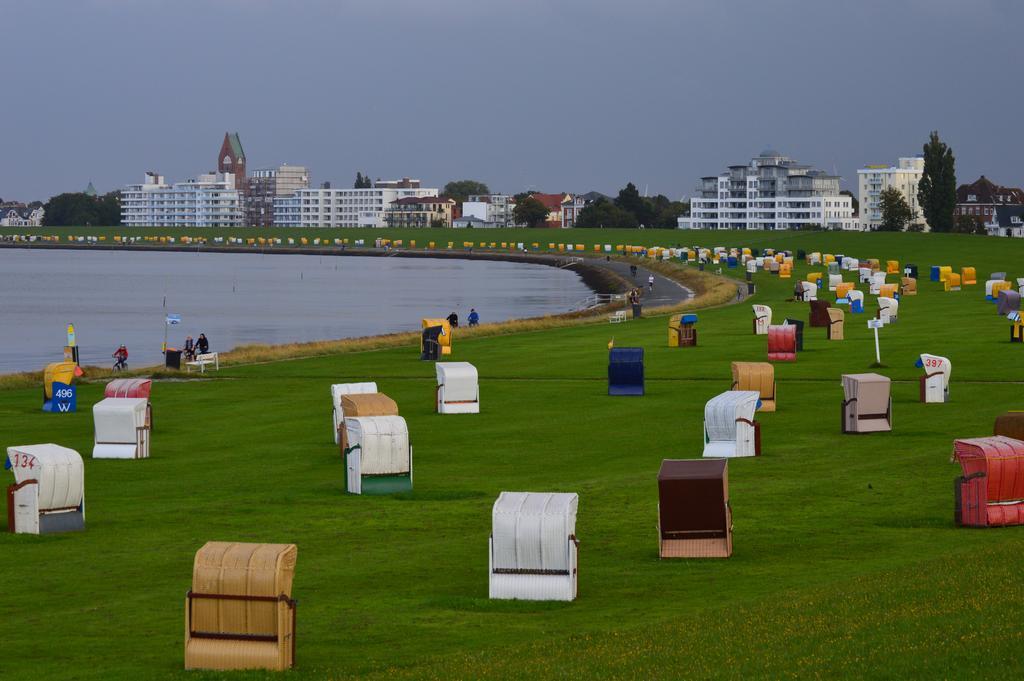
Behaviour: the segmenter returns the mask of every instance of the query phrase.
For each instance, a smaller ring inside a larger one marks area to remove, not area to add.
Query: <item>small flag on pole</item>
[[[176,325],[181,323],[181,315],[177,314],[167,314],[166,319],[166,325]]]

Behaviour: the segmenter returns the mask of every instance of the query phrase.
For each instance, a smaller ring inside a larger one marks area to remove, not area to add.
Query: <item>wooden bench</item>
[[[611,323],[618,323],[625,322],[627,319],[625,310],[618,310],[608,316],[608,321]]]
[[[205,366],[212,364],[219,371],[219,360],[218,353],[212,352],[213,353],[197,354],[194,360],[188,361],[186,363],[186,367],[187,373],[190,373],[192,367],[198,367],[201,373],[205,373]]]

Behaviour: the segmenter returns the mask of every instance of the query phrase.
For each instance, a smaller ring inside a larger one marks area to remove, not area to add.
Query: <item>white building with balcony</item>
[[[489,194],[487,195],[470,195],[467,201],[462,204],[462,216],[471,216],[477,218],[481,221],[495,227],[510,227],[515,226],[515,197],[501,194]]]
[[[122,191],[121,202],[121,212],[122,224],[127,227],[231,227],[242,226],[244,222],[244,213],[239,191],[235,187],[235,176],[230,173],[216,173],[200,175],[196,178],[170,185],[166,183],[163,176],[147,171],[144,183],[126,186]]]
[[[370,188],[310,188],[297,190],[292,196],[274,198],[274,226],[289,227],[386,227],[385,212],[394,200],[410,197],[437,197],[439,192],[436,188],[382,186]]]
[[[860,221],[862,229],[870,230],[875,229],[881,224],[882,216],[880,201],[881,193],[890,188],[896,188],[903,194],[913,216],[909,224],[923,226],[925,232],[929,230],[918,201],[918,186],[923,174],[924,164],[924,157],[900,157],[896,166],[880,165],[869,165],[858,170]]]
[[[730,166],[726,173],[701,178],[691,202],[690,229],[776,230],[799,229],[811,225],[819,225],[824,229],[840,230],[857,229],[851,196],[840,194],[838,177],[799,163],[769,148],[747,164]]]

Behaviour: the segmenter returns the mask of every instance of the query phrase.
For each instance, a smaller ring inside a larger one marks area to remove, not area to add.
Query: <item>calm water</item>
[[[161,364],[165,312],[182,315],[182,324],[168,327],[170,346],[179,348],[187,335],[206,334],[215,352],[250,343],[274,344],[360,336],[419,329],[422,317],[444,317],[455,310],[464,324],[470,308],[475,306],[484,323],[566,311],[591,293],[575,273],[540,265],[462,260],[299,255],[219,254],[0,249],[0,373],[37,369],[62,358],[67,323],[74,323],[83,364],[106,365],[119,343],[127,344],[130,366]]]

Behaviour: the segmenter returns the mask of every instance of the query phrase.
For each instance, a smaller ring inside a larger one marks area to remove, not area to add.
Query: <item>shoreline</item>
[[[675,300],[645,309],[650,314],[664,314],[671,310],[714,307],[735,302],[738,283],[728,278],[665,262],[627,259],[621,256],[601,257],[545,254],[466,251],[447,252],[345,248],[305,248],[287,247],[266,249],[231,246],[209,248],[179,245],[137,245],[5,243],[0,248],[116,251],[121,250],[190,252],[430,258],[501,261],[543,265],[570,269],[579,275],[586,286],[597,294],[622,294],[637,285],[615,270],[635,263],[641,271],[641,281],[649,274],[660,280],[659,293],[666,284],[679,290]],[[348,352],[368,351],[418,343],[420,333],[416,332],[395,332],[376,335],[273,345],[257,344],[238,346],[221,354],[222,364],[237,365],[281,361]],[[570,310],[559,314],[508,320],[460,330],[460,335],[472,338],[603,322],[609,311],[627,307],[623,301],[606,303],[582,310]],[[42,371],[42,367],[37,371],[0,373],[0,387],[23,387],[37,384]],[[180,373],[157,365],[129,370],[118,376],[150,376],[161,379],[178,378]],[[109,368],[89,366],[85,381],[109,379],[113,375]]]
[[[589,261],[600,259],[584,256],[469,250],[428,250],[392,249],[388,251],[380,248],[350,247],[315,247],[277,246],[270,248],[227,245],[214,247],[177,244],[167,245],[137,244],[24,242],[0,242],[0,248],[35,250],[82,250],[205,253],[220,253],[264,255],[307,255],[349,257],[393,257],[498,261],[541,265],[572,270],[580,276],[584,284],[596,294],[613,294],[626,292],[630,287],[628,282],[608,268]]]

